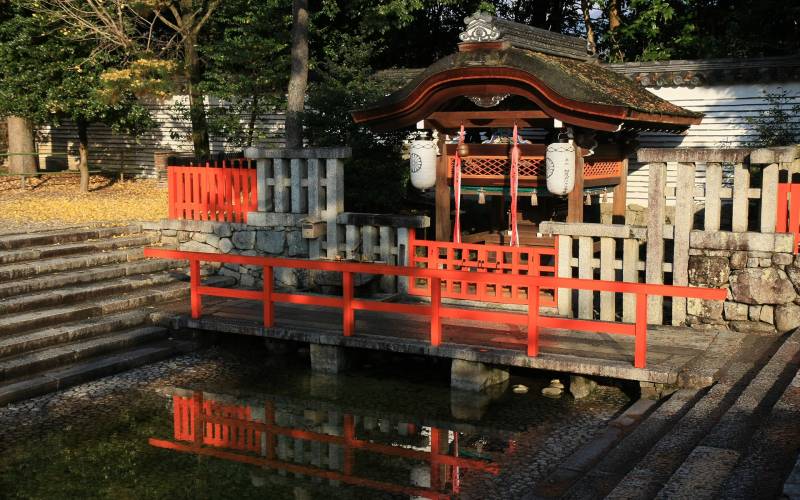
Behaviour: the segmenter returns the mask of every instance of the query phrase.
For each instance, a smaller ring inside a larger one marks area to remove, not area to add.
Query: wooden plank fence
[[[586,224],[543,222],[539,231],[558,237],[558,276],[564,278],[579,278],[687,286],[691,235],[692,230],[771,233],[788,232],[795,234],[795,252],[800,244],[800,151],[794,147],[752,150],[744,149],[641,149],[637,161],[647,163],[650,179],[646,226]],[[632,297],[606,292],[558,290],[558,306],[560,315],[591,319],[630,321],[635,315]],[[652,324],[684,325],[687,315],[687,299],[680,297],[668,298],[669,308],[665,307],[664,297],[651,296],[648,306],[648,321]],[[677,184],[673,192],[666,188],[667,169],[677,169]],[[677,198],[674,212],[668,219],[667,196]],[[732,169],[732,185],[723,184],[723,169]],[[705,183],[698,182],[697,171],[705,171]]]
[[[256,170],[252,168],[229,168],[224,162],[219,166],[168,166],[168,194],[169,218],[205,221],[232,222],[247,222],[248,213],[256,208],[257,191]]]

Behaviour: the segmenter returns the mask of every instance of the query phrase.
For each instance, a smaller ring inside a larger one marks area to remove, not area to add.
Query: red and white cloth
[[[510,230],[511,234],[509,242],[510,246],[519,246],[519,239],[517,218],[518,189],[520,149],[518,143],[518,129],[515,123],[513,131],[513,145],[511,151],[510,186],[511,199],[510,220]]]
[[[461,169],[462,161],[457,146],[454,158],[453,185],[454,189],[455,213],[455,219],[453,229],[453,243],[461,243],[460,214],[461,179]],[[465,133],[464,126],[461,124],[459,135],[458,145],[463,145]]]

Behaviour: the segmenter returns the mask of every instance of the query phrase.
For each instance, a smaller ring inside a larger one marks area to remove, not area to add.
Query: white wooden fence
[[[400,215],[344,213],[344,172],[343,159],[350,157],[351,148],[268,149],[250,148],[245,151],[245,156],[257,161],[258,210],[248,215],[248,224],[267,226],[301,226],[310,233],[304,236],[309,240],[309,257],[313,259],[325,258],[333,260],[340,258],[402,265],[407,254],[408,230],[429,227],[429,217]],[[395,276],[382,277],[382,288],[388,292],[397,288]]]
[[[690,237],[693,230],[774,233],[776,228],[777,198],[779,179],[800,171],[798,148],[788,147],[755,150],[737,149],[643,149],[638,152],[638,161],[647,163],[649,175],[649,196],[646,226],[561,223],[546,222],[541,224],[540,232],[558,236],[558,276],[564,277],[688,285]],[[609,292],[600,292],[598,302],[592,292],[582,291],[577,294],[577,308],[570,290],[559,290],[559,314],[589,319],[633,321],[633,297]],[[651,297],[648,307],[648,319],[651,324],[663,324],[665,316],[664,297]],[[683,325],[687,316],[687,302],[685,298],[671,298],[671,324]],[[666,190],[666,176],[669,163],[677,164],[677,184],[672,194]],[[666,199],[669,194],[675,196],[676,204],[672,224],[667,220]],[[733,169],[733,182],[731,186],[722,185],[722,170],[726,165]],[[699,166],[707,173],[705,183],[698,183],[696,177]],[[751,175],[750,166],[757,167],[758,175]]]

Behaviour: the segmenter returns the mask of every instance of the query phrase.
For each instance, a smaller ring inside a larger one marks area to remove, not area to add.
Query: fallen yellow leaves
[[[167,217],[167,190],[165,186],[161,187],[155,180],[136,180],[118,181],[102,176],[90,176],[90,191],[83,194],[79,192],[79,176],[50,176],[44,175],[39,178],[29,179],[27,188],[21,188],[19,177],[0,177],[0,225],[4,220],[17,225],[28,222],[56,222],[68,224],[101,223],[108,223],[147,220],[158,220]]]

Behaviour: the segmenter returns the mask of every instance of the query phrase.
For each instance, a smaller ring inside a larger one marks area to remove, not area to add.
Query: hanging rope
[[[510,186],[511,198],[510,224],[511,234],[509,242],[510,246],[519,246],[519,238],[517,220],[518,186],[519,169],[520,149],[518,145],[518,129],[515,123],[513,131],[513,144],[511,152]]]
[[[454,161],[453,183],[454,189],[455,211],[455,218],[453,230],[453,243],[461,243],[460,214],[461,179],[461,168],[462,160],[459,153],[459,149],[457,145]],[[460,128],[458,144],[460,146],[464,141],[464,137],[465,133],[463,123]]]

